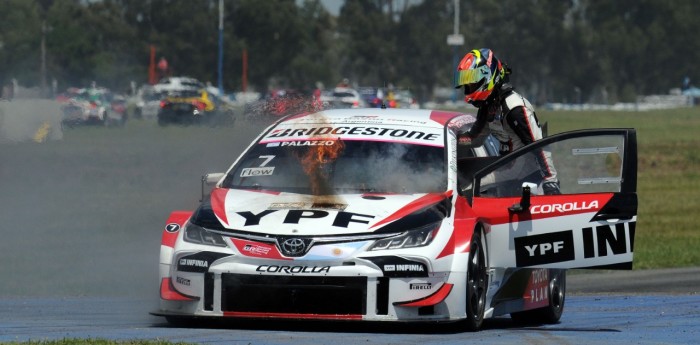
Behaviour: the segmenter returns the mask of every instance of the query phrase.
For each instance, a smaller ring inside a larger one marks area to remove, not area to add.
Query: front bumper
[[[205,272],[184,272],[161,266],[162,272],[167,270],[170,275],[162,280],[166,290],[171,289],[164,294],[162,285],[160,309],[151,314],[163,316],[220,317],[287,319],[349,320],[384,321],[454,321],[464,317],[464,303],[458,292],[464,289],[465,276],[458,273],[427,273],[421,277],[385,277],[383,271],[361,260],[333,264],[323,263],[299,263],[299,261],[242,263],[224,259],[224,263],[213,265]]]

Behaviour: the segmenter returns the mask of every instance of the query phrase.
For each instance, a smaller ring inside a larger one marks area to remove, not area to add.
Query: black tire
[[[487,274],[488,270],[485,238],[482,237],[481,230],[477,229],[474,233],[471,240],[467,271],[467,280],[466,295],[467,299],[466,312],[467,316],[466,323],[466,329],[470,331],[477,331],[482,327],[485,311],[488,280]]]
[[[562,270],[550,269],[549,273],[551,277],[548,290],[549,298],[549,305],[545,307],[521,312],[511,313],[511,317],[513,321],[519,324],[526,325],[554,324],[558,323],[562,315],[564,309],[566,290],[566,270]]]

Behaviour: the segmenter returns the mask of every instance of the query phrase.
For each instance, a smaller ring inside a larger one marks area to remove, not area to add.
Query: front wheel
[[[474,233],[471,240],[467,271],[467,288],[466,295],[467,299],[466,312],[467,316],[466,327],[469,331],[476,331],[480,329],[483,323],[486,303],[487,285],[488,280],[487,273],[487,265],[486,244],[480,230],[478,228]]]

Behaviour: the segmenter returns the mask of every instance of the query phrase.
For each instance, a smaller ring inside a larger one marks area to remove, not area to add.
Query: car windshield
[[[444,192],[446,188],[446,176],[444,148],[439,147],[402,143],[374,141],[303,140],[258,144],[254,146],[225,179],[224,186],[230,188],[255,189],[318,195],[326,195],[346,193],[415,193]]]

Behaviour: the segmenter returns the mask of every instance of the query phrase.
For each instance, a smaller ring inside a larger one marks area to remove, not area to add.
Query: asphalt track
[[[126,298],[4,298],[0,300],[0,341],[58,340],[66,338],[128,340],[139,339],[162,340],[208,344],[463,344],[677,344],[700,344],[700,295],[662,295],[606,294],[602,295],[577,295],[568,297],[564,315],[559,324],[533,327],[516,326],[507,318],[488,319],[482,331],[474,333],[461,331],[459,324],[441,325],[415,325],[300,322],[239,321],[177,328],[169,325],[162,319],[146,314],[151,301]]]
[[[359,324],[355,323],[238,321],[185,328],[170,327],[164,319],[147,314],[157,305],[157,263],[161,228],[170,210],[191,209],[199,196],[199,179],[202,173],[222,171],[260,130],[260,125],[239,123],[229,133],[192,128],[159,128],[134,121],[122,129],[78,128],[65,132],[59,141],[0,142],[0,342],[71,338],[156,339],[178,342],[235,344],[443,344],[469,343],[484,344],[606,344],[614,343],[655,344],[700,344],[700,268],[623,272],[587,272],[569,275],[565,312],[559,324],[535,327],[516,326],[507,318],[488,320],[483,331],[476,333],[462,332],[459,324],[445,325]],[[30,132],[17,137],[32,138],[34,133]],[[4,127],[4,133],[22,134]]]

